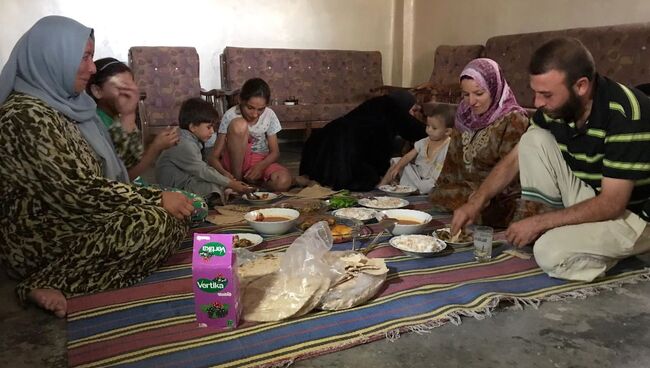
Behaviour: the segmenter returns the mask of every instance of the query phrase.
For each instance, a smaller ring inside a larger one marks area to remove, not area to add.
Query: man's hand
[[[482,209],[482,206],[475,202],[470,201],[455,210],[453,216],[451,224],[451,234],[452,236],[456,234],[466,226],[475,223],[475,222],[479,216]]]
[[[264,170],[264,168],[259,163],[254,165],[244,174],[244,179],[249,182],[254,182],[259,181],[262,177]]]
[[[506,231],[506,237],[507,241],[517,247],[522,247],[531,244],[539,238],[545,230],[544,229],[540,220],[539,216],[533,216],[511,224]]]
[[[182,220],[190,216],[193,212],[194,208],[193,204],[191,200],[181,193],[175,192],[162,192],[162,207],[169,213],[177,219]]]

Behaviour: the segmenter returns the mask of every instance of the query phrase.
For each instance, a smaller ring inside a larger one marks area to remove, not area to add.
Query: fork
[[[382,229],[376,236],[364,249],[360,250],[361,254],[367,255],[370,251],[374,249],[378,243],[378,241],[382,236],[387,235],[391,235],[394,228],[397,223],[397,220],[388,218],[383,218],[379,223]]]

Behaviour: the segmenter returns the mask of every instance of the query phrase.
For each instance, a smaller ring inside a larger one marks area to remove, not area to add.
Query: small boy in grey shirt
[[[240,193],[248,193],[254,190],[243,182],[227,178],[205,162],[202,156],[203,145],[214,133],[213,125],[219,118],[218,113],[211,104],[200,98],[192,98],[185,101],[181,106],[179,114],[180,140],[177,145],[166,150],[161,154],[156,163],[155,173],[158,183],[164,186],[182,189],[202,196],[210,203],[220,197],[224,204],[227,199],[227,194],[232,191]]]

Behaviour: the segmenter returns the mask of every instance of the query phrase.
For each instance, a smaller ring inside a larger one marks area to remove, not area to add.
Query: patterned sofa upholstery
[[[217,104],[220,90],[203,91],[200,86],[199,73],[199,57],[195,47],[148,47],[138,46],[129,48],[129,63],[134,75],[135,81],[144,97],[140,104],[140,117],[143,139],[146,143],[161,130],[168,126],[178,125],[178,115],[180,106],[185,99],[202,96]]]
[[[222,88],[229,90],[239,89],[248,78],[259,77],[268,82],[271,89],[271,107],[278,116],[284,129],[305,129],[309,132],[311,128],[322,127],[328,122],[346,113],[371,96],[370,90],[382,84],[382,75],[381,54],[377,51],[362,51],[254,48],[226,47],[221,57],[221,66]],[[283,101],[294,96],[298,101],[299,105],[284,105]]]
[[[591,52],[594,58],[598,72],[618,82],[632,86],[650,82],[650,23],[620,25],[571,29],[492,37],[486,43],[484,55],[498,62],[501,66],[508,81],[515,93],[518,101],[522,106],[533,107],[533,93],[529,86],[529,78],[527,70],[530,58],[534,50],[550,39],[562,36],[574,37],[580,40]]]
[[[551,38],[563,36],[579,38],[591,52],[595,60],[598,72],[619,82],[632,86],[650,82],[650,23],[640,23],[622,25],[579,28],[490,37],[484,47],[475,45],[465,46],[441,46],[437,49],[429,87],[438,91],[439,98],[433,97],[436,102],[459,102],[458,85],[458,76],[468,62],[478,56],[491,58],[499,63],[520,104],[528,108],[533,108],[533,93],[529,86],[528,65],[533,51]],[[444,96],[454,96],[450,100]],[[477,55],[479,49],[483,50]]]

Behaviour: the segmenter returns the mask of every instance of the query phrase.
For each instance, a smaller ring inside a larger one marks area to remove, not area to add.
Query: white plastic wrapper
[[[360,266],[360,271],[354,273],[354,276],[344,272],[339,280],[333,284],[331,288],[324,294],[317,308],[323,310],[339,310],[348,309],[362,304],[366,302],[376,294],[384,284],[388,270],[383,259],[369,259],[359,254],[355,256],[361,260],[356,265],[366,264],[367,269],[364,270],[364,266]],[[350,255],[355,254],[352,252],[330,252],[326,258],[331,262],[341,262],[350,269]],[[342,261],[347,258],[348,262]]]
[[[280,258],[280,269],[276,272],[259,277],[248,284],[244,289],[243,304],[244,309],[243,316],[244,320],[261,322],[268,321],[275,321],[303,315],[312,310],[320,301],[329,288],[332,280],[339,278],[343,271],[331,265],[325,260],[325,256],[332,247],[332,235],[326,222],[319,222],[308,229],[298,238],[294,242]]]

